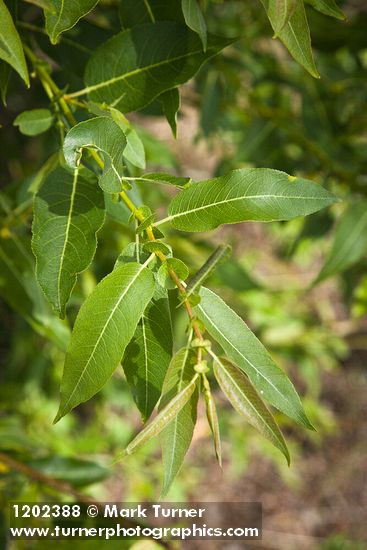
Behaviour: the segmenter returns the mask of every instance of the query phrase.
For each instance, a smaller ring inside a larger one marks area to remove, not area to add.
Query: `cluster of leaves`
[[[204,16],[198,2],[121,1],[116,19],[116,7],[97,6],[86,21],[77,22],[94,8],[96,1],[45,3],[45,29],[35,24],[41,17],[37,8],[22,9],[14,21],[5,3],[0,4],[4,17],[0,29],[0,56],[6,64],[0,87],[5,99],[10,66],[29,84],[25,54],[50,101],[48,107],[21,113],[14,122],[25,135],[35,135],[55,128],[59,142],[28,190],[34,198],[32,249],[36,263],[21,240],[11,222],[15,215],[5,196],[2,202],[6,222],[1,234],[0,262],[4,273],[0,285],[11,305],[38,329],[58,336],[63,329],[67,334],[66,308],[79,275],[90,266],[97,248],[97,234],[110,212],[129,225],[135,238],[117,257],[113,270],[97,284],[78,312],[67,348],[61,387],[61,401],[56,421],[100,391],[121,363],[144,423],[158,406],[158,412],[122,453],[130,454],[159,433],[163,451],[164,475],[163,494],[168,490],[183,461],[193,435],[199,393],[203,394],[217,458],[221,464],[221,449],[217,415],[208,375],[211,363],[218,384],[235,409],[251,423],[289,459],[289,453],[282,434],[265,401],[306,428],[312,428],[290,379],[277,365],[243,320],[215,293],[201,285],[226,255],[223,249],[217,250],[189,280],[189,267],[176,256],[164,237],[167,226],[183,232],[207,232],[220,226],[252,220],[262,222],[290,220],[317,212],[337,201],[336,197],[320,185],[272,168],[240,168],[213,179],[195,182],[189,177],[146,171],[144,139],[124,114],[142,109],[157,99],[175,135],[180,100],[178,86],[192,79],[203,63],[236,41],[232,38],[220,37],[207,32]],[[275,33],[311,74],[316,76],[303,2],[277,1],[264,4]],[[167,216],[159,220],[149,206],[135,201],[133,192],[145,185],[169,185],[179,190],[168,206]],[[186,345],[173,354],[173,335],[170,311],[170,290],[174,289],[188,316]],[[329,15],[342,16],[332,1],[309,2]],[[28,274],[33,268],[44,295],[36,299]],[[48,304],[61,319],[53,316]]]

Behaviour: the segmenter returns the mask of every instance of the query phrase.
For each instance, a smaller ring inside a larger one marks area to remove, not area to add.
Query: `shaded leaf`
[[[46,131],[51,127],[53,120],[53,116],[51,112],[47,109],[33,109],[35,110],[25,111],[18,115],[14,121],[14,126],[18,126],[21,133],[25,134],[23,135],[33,136],[37,135]]]
[[[312,429],[312,426],[306,416],[298,395],[293,385],[283,370],[276,365],[265,348],[241,318],[218,296],[207,288],[202,287],[200,293],[201,301],[195,308],[197,316],[201,319],[210,335],[217,341],[230,359],[247,374],[251,382],[263,397],[278,409],[304,426]]]
[[[367,201],[364,200],[350,206],[342,217],[337,227],[331,250],[324,265],[316,279],[314,284],[318,283],[327,278],[336,274],[344,271],[362,259],[367,254]]]
[[[0,95],[3,105],[6,106],[6,101],[9,83],[10,79],[11,71],[11,66],[6,63],[0,60]]]
[[[63,317],[65,313],[65,307],[77,279],[77,275],[88,267],[94,256],[97,244],[96,234],[101,227],[105,217],[103,193],[98,185],[96,177],[86,169],[76,168],[73,172],[59,167],[47,176],[43,184],[35,197],[34,204],[34,214],[32,248],[37,260],[36,273],[37,279],[47,298],[56,312]]]
[[[70,29],[97,4],[98,0],[50,0],[49,5],[45,10],[46,29],[52,44],[56,44],[60,34]]]
[[[14,68],[25,82],[28,87],[29,85],[29,76],[22,45],[19,35],[15,26],[11,15],[6,5],[3,0],[0,0],[0,58]]]
[[[177,139],[177,118],[178,112],[180,108],[180,94],[178,88],[174,88],[165,92],[158,97],[159,101],[162,103],[163,109],[164,114],[171,128],[173,136]]]
[[[270,7],[271,0],[261,0],[266,10],[273,29],[279,38],[287,48],[294,59],[298,62],[314,77],[319,78],[319,74],[315,65],[312,51],[310,33],[304,6],[303,0],[297,0],[293,11],[289,19],[280,31],[276,31],[279,27],[278,21]]]
[[[155,418],[140,432],[126,448],[122,454],[121,457],[131,454],[156,436],[171,423],[180,411],[190,399],[196,388],[196,386],[198,375],[195,375],[193,379],[177,394],[172,398],[164,408],[162,408]]]
[[[202,42],[204,51],[206,50],[207,46],[207,32],[206,23],[204,17],[197,0],[182,0],[182,10],[184,15],[185,21],[188,27],[199,35]]]
[[[283,436],[274,418],[266,406],[245,374],[226,359],[216,357],[214,364],[214,372],[217,380],[222,390],[233,406],[252,425],[263,435],[271,441],[284,455],[289,465],[290,461],[289,453]]]
[[[63,376],[61,384],[61,401],[55,422],[76,406],[89,399],[99,391],[105,384],[119,365],[127,345],[133,336],[139,321],[154,292],[154,285],[153,274],[145,266],[134,263],[130,263],[117,268],[100,282],[81,307],[76,320],[72,334],[71,341],[66,355]]]
[[[104,166],[102,174],[99,177],[99,183],[103,190],[111,193],[120,192],[122,189],[121,178],[123,173],[124,165],[123,153],[126,145],[126,140],[124,132],[120,126],[109,117],[100,116],[80,123],[74,126],[66,135],[63,148],[66,161],[69,166],[74,168],[79,164],[83,148],[89,148],[97,150],[104,156]]]
[[[102,45],[94,52],[87,65],[85,75],[86,88],[73,94],[74,97],[87,94],[92,101],[99,102],[104,102],[124,112],[128,112],[140,109],[148,104],[163,92],[187,81],[195,74],[203,63],[233,41],[228,39],[209,37],[207,52],[203,53],[198,36],[185,26],[171,22],[160,22],[137,26],[130,30],[124,31],[116,35]]]
[[[105,479],[109,476],[109,470],[94,462],[75,458],[54,455],[49,457],[45,458],[28,461],[27,465],[35,469],[40,471],[44,474],[53,478],[67,482],[76,487],[81,487],[101,481]]]
[[[289,220],[299,216],[310,214],[336,202],[337,198],[325,189],[305,179],[292,177],[283,172],[270,169],[260,168],[256,169],[240,169],[231,171],[227,175],[216,178],[195,183],[183,190],[174,198],[169,207],[169,216],[154,225],[170,221],[175,228],[185,231],[206,231],[217,227],[223,224],[230,224],[245,221],[268,221]]]
[[[161,437],[163,468],[164,475],[162,491],[162,497],[167,493],[174,479],[182,466],[183,461],[191,442],[197,417],[198,388],[196,387],[190,398],[173,420],[162,432]],[[194,353],[188,348],[182,348],[173,357],[166,375],[163,387],[161,400],[159,404],[159,411],[163,410],[171,400],[185,388],[189,385],[195,374],[193,366]]]
[[[188,282],[186,289],[186,298],[187,298],[196,291],[198,290],[203,283],[223,260],[231,253],[231,246],[227,245],[220,245],[210,256],[202,266]]]
[[[159,21],[171,21],[184,22],[181,6],[181,0],[123,0],[119,5],[119,12],[121,24],[123,29],[128,29],[144,23],[153,23]]]
[[[311,5],[314,9],[324,14],[329,16],[334,17],[340,20],[345,20],[346,16],[344,13],[335,1],[336,0],[305,0],[307,4]]]
[[[157,285],[152,300],[144,312],[133,337],[126,349],[123,361],[123,367],[135,401],[142,415],[144,422],[149,418],[160,397],[164,380],[172,354],[173,338],[169,304],[167,291]]]
[[[126,139],[126,146],[123,153],[124,157],[132,164],[138,168],[145,169],[146,165],[145,152],[144,146],[139,136],[129,121],[124,116],[121,112],[113,108],[109,108],[113,119],[123,129]]]

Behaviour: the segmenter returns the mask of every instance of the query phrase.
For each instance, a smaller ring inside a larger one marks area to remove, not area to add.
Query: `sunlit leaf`
[[[154,292],[154,284],[153,273],[143,265],[131,263],[118,267],[101,281],[83,304],[78,314],[74,327],[70,344],[66,356],[61,387],[61,401],[55,422],[76,406],[89,399],[99,391],[109,379],[120,363],[126,347],[135,333],[136,327]]]
[[[337,200],[335,196],[322,187],[302,178],[289,177],[286,173],[270,169],[258,168],[256,169],[240,169],[231,171],[227,175],[216,178],[195,183],[183,190],[174,198],[169,207],[169,216],[155,225],[169,221],[175,228],[185,231],[207,231],[223,224],[231,224],[249,220],[266,222],[291,219],[313,213],[331,204]]]

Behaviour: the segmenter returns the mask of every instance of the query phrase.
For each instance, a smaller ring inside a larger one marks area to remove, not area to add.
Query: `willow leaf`
[[[214,447],[217,460],[220,467],[222,467],[222,461],[221,442],[219,426],[218,417],[215,402],[213,397],[211,391],[208,379],[204,375],[203,384],[203,390],[205,399],[206,407],[206,413],[210,428],[212,432],[214,443]]]
[[[153,275],[146,266],[135,263],[130,263],[116,268],[99,283],[80,309],[73,330],[70,344],[66,355],[63,376],[61,384],[61,401],[55,422],[76,406],[89,399],[101,389],[111,376],[120,363],[126,347],[135,333],[136,327],[154,292],[154,282]]]
[[[173,421],[177,415],[190,399],[196,388],[198,375],[195,375],[193,379],[177,394],[172,399],[157,415],[133,440],[126,448],[121,457],[131,454],[156,436]]]
[[[328,257],[314,284],[318,283],[329,277],[342,272],[361,260],[367,254],[367,201],[364,200],[350,206],[342,217],[337,227],[332,247]]]
[[[153,23],[159,21],[171,21],[184,22],[184,19],[181,7],[181,0],[123,0],[119,5],[119,12],[121,24],[123,29],[127,29],[146,23]]]
[[[149,418],[161,394],[164,379],[171,359],[173,342],[169,303],[167,291],[157,285],[153,298],[143,314],[133,338],[126,349],[123,361],[123,367],[135,401],[142,415],[144,422]]]
[[[105,214],[104,207],[103,192],[98,186],[96,177],[89,170],[76,168],[73,172],[59,167],[48,175],[35,197],[32,247],[37,260],[36,271],[37,279],[47,298],[56,312],[63,318],[65,311],[65,307],[77,279],[77,275],[88,267],[94,256],[97,244],[96,234],[103,224]]]
[[[167,91],[160,95],[158,99],[162,103],[163,109],[164,114],[171,128],[174,138],[177,138],[177,120],[178,112],[180,108],[180,94],[178,88],[174,88]]]
[[[156,183],[164,185],[169,185],[177,187],[183,187],[190,183],[191,179],[190,177],[183,177],[162,173],[149,173],[135,178],[136,183],[142,183],[147,182]]]
[[[344,13],[334,0],[305,0],[307,4],[311,5],[314,9],[328,16],[334,17],[340,20],[345,20],[346,16]]]
[[[169,216],[154,225],[170,221],[175,228],[185,231],[205,231],[213,229],[223,224],[231,224],[246,221],[260,221],[267,222],[271,221],[288,220],[313,213],[335,202],[337,198],[325,189],[305,179],[292,177],[283,172],[270,169],[260,168],[256,169],[240,169],[231,171],[227,175],[216,178],[195,183],[183,190],[174,198],[169,207]]]
[[[56,44],[61,33],[62,33],[70,29],[84,16],[91,11],[98,1],[99,0],[50,0],[49,6],[45,9],[46,29],[52,44]]]
[[[120,32],[98,48],[91,57],[87,65],[85,73],[85,80],[86,88],[71,95],[75,96],[88,94],[91,101],[107,103],[125,113],[139,109],[145,106],[166,90],[176,87],[193,77],[203,63],[233,41],[228,39],[209,37],[207,52],[203,52],[199,37],[183,25],[172,22],[157,22],[138,26],[126,31]]]
[[[198,390],[196,387],[191,397],[169,425],[164,430],[161,435],[161,439],[164,477],[162,491],[162,496],[167,493],[174,479],[182,466],[183,461],[191,442],[197,417]],[[182,348],[173,357],[166,375],[163,387],[161,400],[159,404],[159,411],[163,410],[171,400],[183,390],[190,382],[195,374],[192,363],[193,353],[189,348]]]
[[[319,78],[319,74],[314,62],[311,44],[310,32],[307,19],[303,0],[297,0],[293,11],[290,17],[281,30],[276,31],[279,27],[278,21],[273,10],[271,8],[272,0],[261,0],[267,12],[271,25],[279,38],[287,48],[295,60],[299,63],[314,77]]]
[[[188,27],[198,34],[202,42],[204,51],[206,50],[207,46],[207,32],[206,23],[204,17],[197,0],[182,0],[182,10],[184,15],[185,21]]]
[[[268,9],[268,16],[272,23],[273,29],[276,36],[282,31],[284,27],[289,21],[294,11],[296,4],[297,0],[269,0]]]
[[[25,135],[32,136],[37,135],[46,131],[51,127],[54,118],[51,112],[47,109],[33,109],[35,110],[25,111],[17,116],[14,122],[14,126],[19,126],[19,131]]]
[[[217,380],[222,390],[235,409],[252,425],[263,435],[271,441],[283,454],[289,464],[290,458],[286,443],[282,434],[274,418],[245,374],[240,370],[224,358],[220,358],[216,357],[214,364],[214,372]]]
[[[220,245],[210,256],[206,261],[188,282],[185,295],[187,298],[200,288],[203,283],[211,274],[216,268],[231,252],[231,245]]]
[[[200,302],[195,308],[196,313],[204,324],[208,332],[220,345],[230,359],[247,374],[251,382],[263,397],[278,409],[304,426],[313,429],[304,411],[298,395],[293,385],[285,373],[274,362],[264,347],[241,318],[215,293],[202,286],[199,294],[201,298]]]
[[[3,0],[0,0],[0,58],[14,68],[25,82],[28,87],[29,85],[29,76],[22,45],[19,35],[15,26],[11,15],[6,5]]]
[[[66,162],[70,167],[74,168],[80,163],[83,148],[89,148],[97,150],[104,156],[104,166],[102,174],[99,177],[99,183],[103,190],[110,193],[116,193],[122,191],[121,177],[123,173],[124,165],[123,153],[126,146],[126,140],[124,132],[122,128],[108,116],[100,116],[76,124],[67,134],[64,141],[63,149]]]

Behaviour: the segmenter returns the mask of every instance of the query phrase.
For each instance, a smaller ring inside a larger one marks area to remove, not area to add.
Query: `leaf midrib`
[[[123,292],[116,303],[112,310],[101,331],[100,335],[97,340],[89,357],[83,369],[75,386],[63,408],[65,410],[72,399],[88,367],[105,332],[115,312],[119,306],[122,300],[126,295],[129,290],[134,283],[145,268],[142,264],[139,269],[133,278]]]

